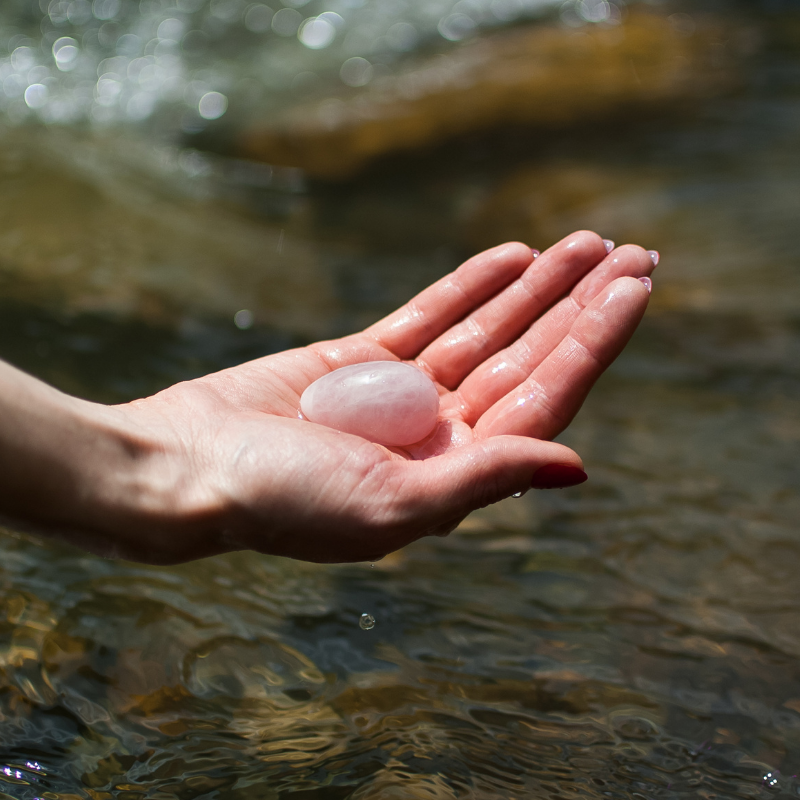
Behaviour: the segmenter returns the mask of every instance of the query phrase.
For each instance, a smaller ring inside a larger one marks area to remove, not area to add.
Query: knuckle
[[[504,256],[512,255],[524,259],[532,260],[531,248],[527,245],[519,241],[510,241],[501,245]]]
[[[490,475],[480,482],[474,491],[471,504],[474,509],[484,508],[495,503],[508,496],[508,492],[507,480],[503,479],[498,475]]]
[[[650,256],[644,248],[635,244],[626,244],[617,249],[617,253],[638,262],[646,266],[650,266],[652,262]]]
[[[579,230],[570,235],[564,240],[567,245],[572,245],[585,250],[592,252],[596,251],[605,255],[606,251],[601,236],[595,232],[588,230]]]

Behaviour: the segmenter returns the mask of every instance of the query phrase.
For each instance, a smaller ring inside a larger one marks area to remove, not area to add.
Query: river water
[[[649,4],[443,3],[238,4],[234,2],[18,2],[3,5],[4,91],[0,155],[0,356],[74,394],[116,403],[258,355],[355,329],[388,311],[480,247],[516,237],[542,249],[576,227],[660,250],[650,309],[631,345],[601,381],[563,440],[581,453],[591,480],[579,488],[510,498],[471,517],[448,539],[424,540],[373,565],[322,566],[239,553],[166,569],[105,560],[7,530],[0,542],[0,798],[321,798],[768,798],[800,795],[800,465],[800,16],[794,2]],[[288,163],[254,163],[236,136],[256,121],[335,96],[343,108],[404,69],[405,59],[454,59],[467,47],[541,28],[577,36],[611,35],[641,11],[685,33],[707,24],[729,27],[709,48],[727,49],[726,82],[698,97],[650,106],[635,99],[587,120],[485,126],[373,156],[334,179]]]

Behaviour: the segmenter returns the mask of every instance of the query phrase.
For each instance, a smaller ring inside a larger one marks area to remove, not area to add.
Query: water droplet
[[[359,623],[359,627],[363,630],[369,630],[373,629],[376,623],[375,618],[371,615],[367,613],[363,613],[360,618]]]
[[[512,495],[513,498],[520,498],[522,497],[524,493],[521,491]]]
[[[763,776],[762,780],[764,784],[767,788],[774,789],[779,789],[778,771],[773,772],[769,772]]]

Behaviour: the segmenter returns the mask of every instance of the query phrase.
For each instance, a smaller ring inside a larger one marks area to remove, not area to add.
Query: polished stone
[[[435,385],[422,371],[411,365],[399,362],[377,361],[348,366],[335,370],[312,383],[303,393],[300,400],[301,412],[306,419],[345,432],[357,435],[377,443],[393,446],[405,446],[422,440],[433,431],[438,418],[439,398]]]

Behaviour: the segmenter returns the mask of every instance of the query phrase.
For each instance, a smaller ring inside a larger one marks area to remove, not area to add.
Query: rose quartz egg
[[[375,361],[340,368],[322,377],[306,388],[300,399],[301,413],[308,420],[385,445],[402,446],[418,442],[432,432],[437,422],[439,403],[438,393],[434,384],[422,371],[403,362]]]

